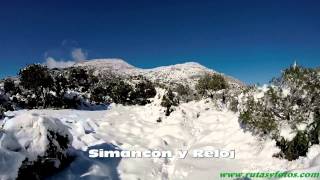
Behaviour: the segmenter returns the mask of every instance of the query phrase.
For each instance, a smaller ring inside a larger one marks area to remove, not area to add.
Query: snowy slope
[[[145,106],[125,106],[112,104],[108,110],[96,111],[62,110],[24,110],[13,112],[15,116],[6,127],[11,127],[15,124],[20,123],[22,117],[35,120],[39,117],[49,117],[60,121],[67,127],[73,138],[72,145],[76,150],[77,157],[73,163],[61,173],[55,175],[48,179],[111,179],[134,180],[138,179],[145,180],[186,180],[201,179],[206,180],[219,179],[219,172],[234,171],[283,171],[309,168],[310,171],[320,170],[320,146],[312,147],[308,156],[291,162],[272,157],[273,154],[279,151],[274,141],[269,140],[261,142],[249,133],[243,132],[238,123],[238,115],[225,109],[216,109],[211,102],[202,101],[185,103],[181,105],[168,117],[164,116],[163,110],[159,105],[159,99],[154,99],[152,103]],[[94,159],[88,158],[87,150],[94,147],[109,150],[119,149],[126,150],[168,150],[175,151],[179,150],[210,149],[214,148],[225,149],[234,149],[236,153],[235,159],[217,159],[213,158],[197,159],[190,157],[183,159],[174,158],[162,159],[131,158]],[[3,143],[0,149],[2,161],[10,159],[11,163],[19,162],[19,156],[3,154]],[[8,173],[7,169],[1,168],[0,174]],[[159,117],[163,118],[161,123],[156,122]],[[14,135],[19,136],[18,130]],[[1,179],[5,177],[0,175]]]
[[[87,67],[87,68],[95,70],[96,74],[102,73],[103,74],[115,74],[119,76],[130,77],[135,76],[142,75],[146,77],[151,81],[166,84],[170,83],[174,84],[178,83],[183,84],[187,84],[191,87],[194,87],[198,79],[202,76],[208,73],[219,73],[215,71],[207,68],[195,62],[188,62],[186,63],[160,67],[149,69],[145,69],[137,68],[129,64],[121,59],[94,59],[90,60],[76,64],[75,66]],[[229,76],[224,75],[229,82],[229,83],[233,84],[237,86],[243,86],[244,84],[238,80]]]
[[[121,59],[94,59],[92,60],[84,61],[76,64],[73,66],[86,67],[90,69],[94,69],[96,74],[101,73],[112,73],[123,76],[138,75],[142,70],[139,69],[129,64],[123,60]]]

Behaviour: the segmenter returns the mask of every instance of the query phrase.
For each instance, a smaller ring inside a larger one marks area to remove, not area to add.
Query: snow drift
[[[43,116],[36,113],[24,113],[11,119],[7,119],[3,122],[2,129],[0,133],[0,156],[2,160],[0,162],[0,179],[26,178],[28,173],[37,173],[35,172],[26,172],[27,170],[31,170],[37,161],[43,166],[51,166],[47,164],[51,164],[57,169],[65,163],[62,161],[67,159],[67,149],[72,141],[72,137],[65,125],[63,125],[59,119]],[[66,138],[66,139],[59,139],[59,137]],[[61,140],[65,140],[65,144]]]

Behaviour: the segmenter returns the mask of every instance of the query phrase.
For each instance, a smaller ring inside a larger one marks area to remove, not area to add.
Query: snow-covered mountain
[[[93,70],[97,74],[114,74],[118,76],[130,77],[142,75],[152,81],[164,84],[186,84],[193,88],[200,77],[206,74],[218,73],[224,76],[230,84],[237,86],[244,86],[244,83],[230,76],[225,75],[214,70],[208,68],[198,63],[194,62],[188,62],[181,64],[171,65],[167,66],[163,66],[150,69],[143,69],[135,67],[129,64],[121,59],[94,59],[75,64],[74,66],[86,67]]]

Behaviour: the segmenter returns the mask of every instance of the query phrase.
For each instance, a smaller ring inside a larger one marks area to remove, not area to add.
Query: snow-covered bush
[[[195,92],[186,84],[185,85],[183,84],[178,84],[175,86],[174,87],[173,91],[176,92],[177,92],[178,97],[180,101],[184,102],[188,102],[194,100],[198,100],[199,98]]]
[[[166,108],[165,115],[168,116],[175,110],[171,107],[174,106],[178,106],[179,104],[179,100],[176,96],[172,91],[171,89],[168,89],[165,94],[164,94],[162,98],[161,105],[162,106]]]
[[[4,92],[6,93],[15,94],[16,90],[15,84],[13,79],[9,78],[8,78],[4,80]]]
[[[281,150],[282,151],[274,156],[278,157],[285,158],[291,161],[299,158],[299,156],[306,156],[308,151],[309,145],[310,147],[308,136],[305,131],[298,131],[296,135],[291,141],[285,140],[286,139],[282,137],[280,141],[279,139],[277,142],[277,145]]]
[[[92,75],[93,73],[83,68],[79,67],[71,67],[73,68],[66,69],[65,76],[67,77],[68,81],[68,87],[71,89],[76,90],[80,92],[84,92],[88,91],[91,86],[98,82],[98,78]]]
[[[133,91],[133,87],[129,84],[126,82],[122,80],[118,80],[120,81],[115,81],[113,82],[110,94],[110,96],[114,103],[127,105],[130,104],[130,95]]]
[[[44,89],[47,88],[51,88],[53,85],[53,80],[51,76],[48,68],[39,64],[34,64],[27,66],[27,67],[20,70],[19,75],[20,82],[23,87],[29,90],[32,90],[37,93],[39,92],[42,94]]]
[[[320,77],[319,72],[315,69],[305,68],[298,66],[293,66],[283,71],[280,77],[273,80],[271,85],[262,90],[255,88],[251,89],[245,93],[246,100],[243,109],[241,110],[239,120],[242,126],[251,131],[259,134],[263,136],[269,136],[276,140],[281,152],[276,156],[292,160],[299,158],[299,156],[305,156],[308,151],[308,148],[314,144],[319,144],[320,122],[318,114],[319,114],[320,98]],[[288,133],[284,133],[284,131],[288,131],[290,135]]]
[[[72,142],[72,136],[69,132],[68,129],[60,120],[32,113],[27,113],[16,116],[5,123],[0,133],[0,157],[11,161],[0,161],[0,179],[43,179],[47,176],[52,174],[60,170],[70,163],[72,159],[68,152]],[[9,167],[6,163],[10,163]]]
[[[53,79],[47,67],[39,64],[32,64],[20,70],[19,75],[20,83],[24,89],[23,92],[28,94],[25,97],[29,107],[33,108],[38,107],[46,108],[48,106],[48,102],[46,100],[46,96],[48,96],[50,91],[53,87],[54,83]]]
[[[270,135],[273,136],[277,134],[278,133],[277,128],[277,124],[270,109],[266,109],[264,105],[260,102],[255,102],[253,98],[251,96],[247,101],[246,107],[247,109],[241,112],[239,118],[240,123],[245,130],[247,130],[251,131],[255,134],[262,136]]]
[[[99,81],[97,84],[90,89],[91,94],[90,98],[93,102],[100,103],[112,103],[112,102],[120,104],[129,105],[144,105],[150,103],[149,98],[153,98],[156,94],[156,90],[154,84],[146,79],[142,79],[138,80],[135,84],[130,83],[125,79],[117,77],[112,77],[104,78],[98,77]]]
[[[155,87],[152,82],[151,82],[147,80],[143,80],[139,82],[134,86],[134,90],[133,93],[132,93],[130,98],[133,104],[146,105],[144,104],[150,103],[149,98],[153,98],[156,94],[157,93]]]
[[[90,100],[98,104],[103,103],[101,104],[111,101],[109,97],[107,92],[108,92],[107,88],[101,86],[97,86],[97,87],[92,88],[91,93]]]
[[[201,78],[199,79],[197,84],[196,85],[196,89],[200,95],[212,97],[214,92],[217,91],[228,88],[228,83],[222,75],[218,74],[206,74]]]

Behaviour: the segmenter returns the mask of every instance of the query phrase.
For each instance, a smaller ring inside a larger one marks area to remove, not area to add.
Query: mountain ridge
[[[192,61],[188,62],[171,65],[155,67],[156,68],[142,68],[136,67],[128,63],[124,60],[119,58],[109,58],[107,59],[94,59],[81,62],[74,65],[74,67],[84,67],[93,70],[95,74],[102,74],[109,73],[114,74],[120,76],[129,77],[142,75],[152,81],[167,84],[173,84],[182,83],[190,85],[190,87],[194,87],[197,80],[201,77],[206,74],[219,74],[224,76],[229,83],[237,87],[245,86],[245,83],[233,77],[206,67],[197,62]]]

